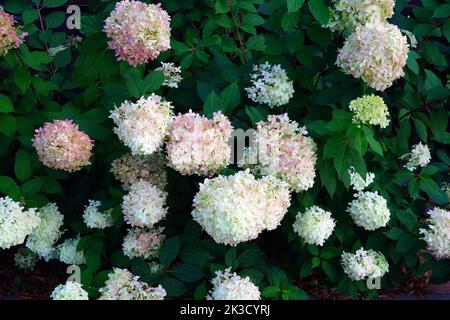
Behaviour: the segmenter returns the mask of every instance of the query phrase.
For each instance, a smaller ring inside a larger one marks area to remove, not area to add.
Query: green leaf
[[[382,156],[383,156],[383,150],[381,144],[377,141],[375,139],[372,130],[369,128],[364,126],[362,129],[365,134],[367,142],[369,143],[369,145],[374,152]]]
[[[224,106],[221,98],[213,91],[207,97],[203,106],[203,111],[207,117],[212,117],[214,112],[216,112],[220,111],[225,114],[225,106]]]
[[[233,82],[225,88],[222,92],[220,97],[227,114],[229,114],[240,104],[241,98],[239,88],[237,84],[237,82]]]
[[[249,117],[253,125],[255,125],[259,122],[261,121],[265,121],[270,113],[270,112],[271,111],[266,108],[262,107],[258,107],[246,106],[245,109],[246,113]]]
[[[0,176],[0,192],[12,198],[13,200],[18,201],[20,200],[21,193],[19,188],[14,180],[7,176]]]
[[[115,266],[121,268],[125,268],[129,267],[130,263],[130,258],[124,255],[122,250],[115,250],[111,255],[111,263]]]
[[[21,188],[23,196],[28,198],[33,196],[40,191],[43,184],[43,179],[41,178],[34,178],[24,183]]]
[[[287,0],[287,8],[290,13],[298,11],[300,9],[304,2],[304,0]]]
[[[195,300],[204,300],[207,293],[207,290],[206,283],[204,280],[196,289],[194,293],[194,296]]]
[[[435,9],[433,14],[432,18],[446,18],[450,16],[450,4],[443,4]]]
[[[169,297],[173,297],[182,295],[186,290],[186,286],[180,281],[174,278],[170,277],[165,277],[160,280],[160,282],[161,286],[166,290],[168,298]]]
[[[229,267],[234,268],[237,261],[236,256],[237,255],[236,248],[233,247],[228,250],[225,255],[225,263],[227,267]]]
[[[326,25],[328,23],[330,15],[328,6],[325,4],[323,0],[309,0],[308,3],[308,7],[311,13],[317,21],[319,21],[322,25]]]
[[[180,243],[179,238],[178,236],[174,236],[166,239],[161,247],[159,255],[160,261],[162,265],[167,266],[171,264],[176,258],[178,255],[180,248]]]
[[[218,14],[222,13],[226,13],[230,11],[230,9],[227,4],[227,0],[216,0],[215,3],[215,12]]]
[[[56,11],[52,12],[51,12],[45,16],[45,23],[48,28],[56,28],[62,25],[66,18],[66,16],[64,12]]]
[[[161,87],[164,81],[164,76],[162,72],[158,71],[152,71],[150,74],[145,77],[145,93],[149,93],[155,91]]]
[[[7,113],[14,112],[14,108],[12,103],[8,96],[4,95],[5,94],[0,94],[0,112],[5,113]]]
[[[203,278],[205,276],[204,275],[200,268],[197,266],[189,264],[181,264],[174,267],[171,271],[171,273],[177,278],[182,281],[187,282],[194,282],[199,280]]]
[[[427,176],[422,176],[420,179],[420,189],[424,191],[432,198],[434,202],[440,205],[444,205],[448,203],[448,198],[446,194],[434,180]]]
[[[68,0],[44,0],[43,3],[44,6],[48,8],[52,8],[57,7],[64,5],[67,1]]]
[[[249,49],[257,51],[264,51],[266,48],[265,39],[263,35],[254,35],[250,37],[249,38],[246,44]]]
[[[411,234],[409,233],[403,233],[397,243],[395,247],[395,251],[398,252],[403,253],[407,252],[413,248],[416,244],[417,242],[417,238]]]
[[[17,126],[15,117],[9,114],[0,114],[0,132],[9,137],[14,137],[14,136],[16,132]]]
[[[279,297],[280,291],[279,287],[277,286],[269,286],[265,288],[264,288],[261,293],[262,296],[268,298],[273,298],[275,299]]]
[[[27,180],[31,175],[31,164],[29,158],[29,156],[27,152],[23,150],[18,150],[16,154],[14,169],[16,177],[20,180],[23,181]]]
[[[14,81],[17,86],[21,91],[23,93],[28,89],[31,83],[31,76],[28,69],[24,66],[20,66],[15,70],[14,75]]]

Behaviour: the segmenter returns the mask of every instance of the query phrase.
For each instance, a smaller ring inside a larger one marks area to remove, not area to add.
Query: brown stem
[[[240,45],[244,64],[246,64],[246,49],[244,45],[242,37],[239,30],[239,26],[236,20],[235,14],[233,12],[233,7],[230,0],[227,0],[228,7],[230,8],[231,16],[237,32],[238,38]]]

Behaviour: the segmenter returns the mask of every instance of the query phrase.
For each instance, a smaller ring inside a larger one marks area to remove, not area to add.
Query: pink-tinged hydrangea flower
[[[403,67],[405,66],[409,49],[407,39],[395,25],[384,23],[371,23],[363,26],[357,26],[355,32],[350,35],[346,40],[344,46],[340,50],[337,58],[336,65],[340,67],[344,73],[351,75],[356,78],[360,78],[369,86],[377,90],[382,91],[391,86],[394,80],[398,79],[404,76]]]
[[[140,180],[132,185],[128,194],[124,196],[122,206],[125,221],[132,226],[137,227],[152,227],[167,215],[167,209],[165,206],[165,202],[167,197],[167,193],[160,190],[147,181]]]
[[[304,127],[300,128],[297,122],[289,120],[288,115],[269,115],[267,122],[258,122],[255,137],[254,145],[250,147],[249,156],[241,165],[245,167],[251,167],[253,171],[263,174],[273,175],[287,182],[290,188],[297,192],[304,191],[312,187],[314,183],[315,173],[315,165],[317,158],[316,153],[317,147],[312,138],[306,136],[306,130]]]
[[[169,127],[171,123],[173,115],[171,103],[166,101],[158,95],[153,94],[146,98],[143,97],[135,103],[124,101],[119,108],[115,108],[111,113],[110,117],[114,122],[116,126],[114,131],[122,142],[131,149],[132,155],[149,155],[158,150],[161,146],[169,131]]]
[[[445,259],[450,258],[450,211],[436,207],[428,212],[429,217],[428,221],[428,229],[420,229],[419,231],[423,236],[423,240],[427,243],[427,247],[433,254],[436,258],[441,259]]]
[[[99,300],[163,300],[166,295],[165,289],[160,285],[157,287],[150,287],[147,283],[140,281],[138,276],[135,276],[126,269],[113,268],[113,272],[109,273],[108,277],[103,288],[99,289],[100,294]]]
[[[110,15],[105,21],[104,31],[109,39],[108,47],[115,51],[117,59],[127,61],[130,65],[135,66],[142,63],[146,63],[157,58],[160,53],[170,49],[170,17],[165,10],[162,9],[160,4],[148,4],[138,1],[133,1],[125,0],[117,3]]]
[[[123,253],[130,258],[141,257],[147,259],[157,257],[160,248],[165,238],[163,234],[163,228],[151,229],[148,230],[139,228],[131,228],[124,239],[123,246],[122,244]]]
[[[212,120],[193,112],[189,109],[189,113],[184,114],[180,114],[174,118],[169,134],[169,141],[167,145],[167,153],[170,166],[182,174],[196,174],[206,176],[210,176],[219,172],[227,166],[230,158],[231,150],[229,143],[228,143],[233,129],[230,122],[227,117],[219,113],[215,113]]]
[[[27,236],[39,225],[40,219],[35,209],[30,209],[26,210],[17,202],[8,197],[0,198],[0,249],[8,249],[13,246],[22,244]]]
[[[2,6],[0,4],[0,57],[6,55],[9,50],[14,48],[18,48],[20,44],[24,42],[23,38],[28,34],[26,33],[22,33],[14,27],[15,22],[13,16],[5,12]]]
[[[118,159],[114,160],[112,164],[111,171],[118,180],[122,183],[122,187],[126,190],[128,190],[132,184],[140,180],[144,180],[154,185],[163,191],[166,187],[167,183],[167,173],[165,169],[166,160],[163,154],[159,152],[156,152],[148,156],[132,156],[131,154],[127,154]]]
[[[78,129],[78,125],[74,124],[71,120],[54,120],[52,123],[46,122],[43,127],[35,130],[35,135],[33,140],[33,144],[41,161],[47,166],[51,168],[64,170],[70,172],[78,171],[83,167],[89,165],[93,143],[89,136]]]
[[[229,244],[234,246],[241,242],[255,239],[264,230],[272,230],[277,226],[286,213],[290,203],[289,189],[286,184],[275,178],[267,178],[258,180],[247,170],[239,172],[232,176],[221,176],[211,179],[207,179],[200,185],[200,189],[194,197],[192,215],[194,220],[199,223],[206,232],[218,243]]]
[[[255,284],[251,282],[250,278],[248,277],[243,278],[235,273],[231,273],[231,268],[226,268],[228,269],[216,271],[216,277],[211,280],[213,287],[206,298],[208,300],[261,300],[259,288]]]

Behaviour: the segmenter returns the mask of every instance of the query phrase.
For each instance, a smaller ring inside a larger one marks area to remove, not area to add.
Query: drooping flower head
[[[124,239],[122,247],[124,254],[130,258],[141,257],[147,259],[157,257],[160,248],[165,238],[163,234],[163,228],[152,229],[130,228],[128,232]]]
[[[80,238],[78,235],[76,238],[67,239],[61,244],[57,247],[58,259],[62,262],[71,265],[79,265],[85,263],[85,258],[84,254],[82,250],[78,251],[77,248]]]
[[[230,122],[226,116],[219,113],[214,113],[213,120],[192,112],[190,109],[188,114],[180,114],[174,118],[169,135],[169,141],[167,145],[167,153],[170,166],[182,174],[195,174],[205,176],[210,176],[219,172],[228,165],[231,153],[229,142],[233,129]]]
[[[315,175],[315,165],[317,158],[316,153],[317,147],[313,139],[306,135],[306,128],[300,128],[297,122],[289,120],[288,115],[269,115],[267,122],[258,122],[254,146],[251,146],[250,153],[257,153],[257,165],[251,166],[253,170],[263,174],[273,175],[287,182],[290,188],[297,192],[305,191],[313,186]]]
[[[168,133],[173,114],[172,109],[173,108],[170,102],[166,101],[158,95],[153,94],[146,98],[142,97],[135,103],[124,101],[119,108],[115,108],[111,113],[110,117],[114,122],[116,126],[114,131],[122,142],[131,149],[132,155],[149,155],[158,150],[161,146]]]
[[[369,86],[377,90],[382,91],[391,86],[395,80],[404,76],[403,66],[405,66],[409,50],[408,46],[407,39],[395,25],[384,23],[371,23],[363,26],[357,26],[355,32],[350,35],[346,40],[337,57],[336,65],[340,67],[344,73],[351,75],[356,78],[360,78]]]
[[[14,27],[15,22],[13,16],[5,12],[3,7],[0,4],[0,57],[6,55],[9,50],[14,48],[18,48],[20,44],[24,42],[23,38],[28,35],[26,33],[21,33],[19,29]]]
[[[61,284],[56,287],[52,293],[50,297],[54,300],[89,300],[88,295],[88,294],[82,287],[78,282],[72,281],[68,281],[64,284]]]
[[[0,198],[0,249],[7,249],[16,245],[22,244],[27,236],[39,225],[40,219],[35,209],[31,209],[25,210],[19,203],[14,201],[7,196]]]
[[[156,68],[155,71],[159,71],[163,72],[164,80],[162,85],[171,88],[178,88],[178,83],[183,79],[181,76],[181,68],[173,63],[170,62],[168,63],[161,62],[161,67]]]
[[[334,0],[334,7],[331,12],[330,20],[326,27],[330,28],[333,31],[353,31],[358,26],[373,22],[382,22],[393,16],[395,3],[395,0]]]
[[[253,72],[251,76],[252,87],[245,88],[249,98],[255,102],[261,104],[265,104],[272,108],[276,106],[284,105],[288,103],[290,98],[292,98],[294,93],[293,82],[289,80],[285,71],[280,65],[271,65],[267,62],[263,63],[265,64],[253,65]]]
[[[25,271],[32,271],[39,260],[39,256],[27,248],[26,247],[22,247],[15,253],[14,258],[15,266]]]
[[[410,171],[414,171],[419,167],[425,167],[430,163],[431,159],[431,155],[428,146],[420,142],[412,146],[411,152],[404,155],[399,158],[407,162],[404,165],[405,168]]]
[[[354,167],[350,167],[348,171],[350,176],[350,184],[353,188],[354,190],[359,192],[364,190],[367,187],[374,181],[375,175],[375,174],[371,172],[367,172],[366,175],[365,179],[362,178],[360,174],[356,171]]]
[[[352,121],[354,123],[359,127],[363,124],[378,125],[382,128],[386,128],[390,122],[389,117],[389,112],[387,107],[382,98],[378,96],[373,95],[366,95],[360,98],[355,99],[350,102],[349,109],[353,112],[353,116]]]
[[[166,292],[162,286],[154,287],[149,287],[147,283],[140,281],[138,276],[135,276],[126,269],[114,268],[113,272],[110,273],[104,287],[98,290],[101,294],[99,300],[163,300],[166,295]]]
[[[428,229],[420,229],[419,232],[423,235],[422,239],[427,243],[427,247],[433,254],[436,258],[441,259],[445,259],[450,258],[450,211],[436,207],[428,212],[429,217],[428,222]]]
[[[63,233],[61,229],[63,225],[64,216],[60,212],[56,204],[54,203],[49,203],[37,211],[40,218],[40,223],[31,233],[27,239],[26,243],[26,247],[46,261],[55,258],[56,254],[55,244],[59,239]]]
[[[146,181],[152,184],[162,190],[166,189],[167,181],[167,173],[165,169],[166,160],[163,154],[159,152],[155,152],[148,156],[133,156],[130,154],[126,154],[120,158],[113,161],[111,168],[111,171],[118,180],[122,183],[122,187],[126,190],[128,190],[132,184],[140,180]]]
[[[108,47],[114,51],[118,60],[126,60],[130,65],[135,66],[142,63],[146,63],[157,58],[160,53],[170,49],[170,17],[165,10],[162,9],[160,4],[148,4],[138,1],[123,0],[117,3],[110,15],[105,21],[104,31],[109,39],[108,43]]]
[[[200,185],[200,189],[194,198],[192,216],[217,243],[229,244],[234,246],[241,242],[247,241],[257,238],[258,234],[266,229],[274,229],[286,213],[290,203],[289,191],[286,184],[266,179],[258,180],[247,170],[239,172],[232,176],[221,176],[211,179],[207,179]]]
[[[208,300],[261,300],[259,288],[253,283],[251,281],[249,277],[242,278],[234,272],[235,273],[231,273],[231,268],[228,269],[216,271],[216,277],[211,280],[213,287],[206,298]]]
[[[389,265],[386,259],[382,253],[372,250],[365,250],[362,248],[357,250],[355,254],[343,252],[341,256],[341,264],[345,273],[346,273],[351,280],[355,281],[362,280],[366,278],[375,278],[382,277],[389,269]]]
[[[313,206],[306,209],[306,210],[303,214],[299,212],[293,225],[294,230],[306,243],[321,246],[323,246],[324,242],[330,237],[333,231],[336,224],[329,211],[325,211],[317,206]]]
[[[71,120],[54,120],[52,123],[46,122],[43,127],[36,129],[36,133],[33,140],[33,144],[41,161],[47,166],[51,168],[64,170],[70,172],[78,171],[83,167],[89,165],[93,143],[89,136],[78,129],[78,125],[74,124]]]
[[[102,213],[99,209],[102,203],[99,201],[89,200],[89,204],[85,208],[83,215],[83,220],[87,227],[92,229],[96,228],[100,229],[104,229],[113,226],[113,219],[111,215],[112,209],[107,210]]]
[[[390,212],[385,199],[376,192],[371,192],[367,191],[365,192],[360,192],[356,195],[356,199],[349,203],[347,210],[356,224],[366,230],[371,231],[386,226],[390,218]]]
[[[141,180],[132,185],[128,194],[124,196],[122,206],[125,221],[132,226],[137,227],[152,227],[167,215],[167,209],[165,206],[165,202],[167,197],[167,193],[159,189],[148,182]]]

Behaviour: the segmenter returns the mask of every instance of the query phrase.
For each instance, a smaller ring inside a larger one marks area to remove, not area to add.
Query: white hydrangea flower
[[[395,3],[395,0],[334,0],[334,7],[331,11],[330,20],[326,27],[330,28],[333,31],[353,31],[357,25],[364,25],[371,22],[382,22],[393,16]]]
[[[147,283],[140,281],[138,276],[135,276],[126,269],[114,268],[113,272],[108,275],[108,279],[105,283],[105,286],[98,291],[101,293],[99,300],[163,300],[166,295],[166,292],[162,286],[154,287],[149,287]]]
[[[102,205],[100,201],[89,200],[89,204],[85,208],[83,215],[83,220],[87,227],[93,229],[95,228],[102,229],[113,226],[113,219],[111,215],[112,209],[110,209],[104,212],[100,212],[98,208]]]
[[[377,90],[382,91],[391,86],[395,80],[404,76],[403,68],[406,64],[409,49],[406,36],[403,36],[397,26],[386,23],[372,23],[365,25],[356,27],[356,31],[347,38],[337,57],[336,65],[340,67],[344,73],[351,75],[356,78],[360,78],[369,86]]]
[[[378,125],[382,128],[386,128],[389,124],[389,113],[388,108],[381,97],[373,95],[366,95],[360,98],[351,101],[349,105],[349,109],[353,112],[353,116],[352,121],[354,123],[359,127],[363,124]]]
[[[22,270],[29,271],[33,270],[35,266],[39,259],[39,256],[27,248],[21,246],[14,256],[15,266]]]
[[[356,199],[349,203],[347,210],[356,224],[366,230],[371,231],[386,226],[390,218],[390,212],[387,206],[386,200],[376,192],[371,192],[368,191],[364,192],[360,192],[356,195]]]
[[[46,261],[55,258],[56,254],[55,244],[59,239],[63,233],[60,229],[63,225],[64,216],[60,212],[56,204],[54,203],[49,203],[37,211],[40,218],[40,223],[32,232],[27,239],[25,246],[38,255]]]
[[[428,146],[420,142],[412,146],[411,152],[404,155],[399,158],[407,163],[403,165],[407,170],[412,171],[416,170],[419,167],[425,167],[430,163],[431,159],[431,155]]]
[[[213,287],[210,291],[206,298],[208,300],[261,300],[259,287],[252,283],[249,277],[242,278],[235,273],[231,273],[231,268],[228,268],[223,271],[216,271],[216,277],[211,280]]]
[[[167,208],[165,207],[165,203],[167,196],[167,192],[159,190],[159,189],[146,181],[140,180],[140,181],[133,183],[128,194],[124,196],[122,206],[125,221],[132,226],[137,227],[152,227],[167,215]]]
[[[19,203],[14,201],[9,196],[0,198],[0,249],[8,249],[13,246],[21,244],[24,242],[26,237],[31,233],[33,229],[39,225],[40,219],[35,209],[31,209],[25,210]]]
[[[162,146],[163,142],[167,135],[172,119],[173,114],[172,109],[173,107],[170,102],[166,101],[158,95],[153,94],[146,98],[143,97],[135,103],[127,101],[123,102],[119,108],[115,108],[111,113],[110,117],[114,122],[116,126],[114,131],[122,142],[131,149],[132,155],[149,155],[156,151]]]
[[[221,176],[211,179],[206,179],[200,185],[200,189],[194,197],[192,216],[217,243],[229,244],[234,246],[241,242],[252,240],[258,237],[259,233],[266,229],[272,229],[277,226],[287,211],[290,201],[289,192],[286,185],[281,183],[274,184],[275,180],[262,179],[258,180],[247,170],[239,172],[232,176]]]
[[[436,258],[441,259],[445,259],[450,258],[450,211],[436,207],[429,211],[428,212],[429,217],[428,222],[428,229],[420,229],[419,232],[423,235],[422,239],[427,243],[427,247],[433,254]]]
[[[62,262],[71,265],[79,265],[85,263],[85,257],[83,251],[77,251],[77,247],[80,239],[79,235],[75,238],[67,239],[61,244],[57,247],[58,259]]]
[[[126,235],[122,246],[124,255],[128,256],[129,258],[142,257],[148,259],[153,257],[157,257],[160,248],[165,238],[165,237],[162,233],[164,228],[151,229],[149,230],[138,228],[131,228]]]
[[[181,76],[181,68],[173,63],[170,62],[168,63],[161,62],[161,66],[154,70],[163,72],[164,78],[163,84],[161,85],[166,86],[172,88],[178,88],[178,83],[183,79]]]
[[[88,294],[82,287],[78,282],[72,281],[68,281],[64,284],[61,284],[56,287],[53,291],[51,295],[52,300],[89,300],[88,295]]]
[[[261,104],[267,104],[270,108],[287,104],[292,97],[294,92],[293,83],[287,76],[285,70],[281,68],[281,65],[270,65],[267,61],[264,64],[254,65],[253,68],[254,73],[251,74],[251,78],[252,86],[244,89],[248,92],[248,97],[255,102]]]
[[[330,237],[334,229],[336,224],[330,212],[324,210],[317,206],[313,206],[307,209],[303,214],[300,212],[296,215],[296,219],[293,225],[294,230],[300,237],[304,239],[306,243],[314,245],[323,246],[324,242]]]
[[[375,175],[375,174],[371,172],[367,172],[364,180],[359,173],[355,171],[355,167],[350,167],[348,171],[350,176],[350,184],[353,188],[354,190],[359,192],[364,190],[367,187],[374,181]]]
[[[250,167],[255,173],[266,175],[273,175],[287,182],[290,188],[296,192],[304,191],[312,187],[314,183],[314,179],[316,175],[315,166],[317,158],[316,153],[317,147],[313,139],[307,136],[306,128],[299,127],[298,122],[289,120],[287,113],[282,115],[269,115],[267,121],[258,123],[255,135],[254,144],[250,146],[247,157],[244,157],[244,163],[238,163],[244,167]]]
[[[341,264],[345,273],[346,273],[351,280],[355,281],[362,280],[366,278],[378,278],[383,276],[389,269],[389,265],[386,259],[382,253],[372,250],[365,250],[362,248],[357,250],[355,254],[343,252],[341,256]]]

